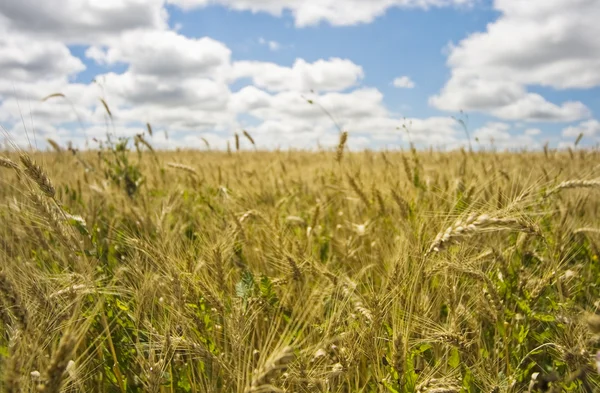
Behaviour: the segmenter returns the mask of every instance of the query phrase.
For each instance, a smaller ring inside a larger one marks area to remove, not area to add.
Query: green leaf
[[[529,333],[529,329],[522,325],[518,334],[517,340],[519,344],[520,344],[524,343]]]
[[[242,272],[241,279],[236,285],[236,295],[241,298],[245,301],[253,294],[255,286],[254,278],[251,272],[247,270]]]
[[[268,276],[262,275],[260,281],[259,288],[261,295],[269,304],[274,305],[278,302],[278,298],[273,288],[272,282],[270,280]]]
[[[525,313],[526,316],[530,316],[531,314],[531,310],[529,306],[525,300],[520,299],[517,301],[517,305],[521,311]]]
[[[457,348],[452,348],[450,352],[450,356],[448,360],[448,365],[453,368],[457,368],[460,364],[460,356],[459,352]]]
[[[77,216],[73,216],[68,219],[68,223],[72,226],[76,228],[80,234],[85,236],[89,236],[89,232],[84,221]]]
[[[399,390],[395,389],[390,383],[384,380],[383,382],[382,380],[383,385],[386,387],[389,392],[395,393],[399,393]]]
[[[477,387],[474,380],[472,373],[469,368],[465,368],[465,374],[463,380],[463,388],[466,392],[470,393],[478,391]]]
[[[124,311],[129,311],[129,307],[126,304],[122,302],[118,299],[116,299],[116,306],[120,309]]]
[[[543,314],[533,313],[532,315],[533,319],[544,322],[553,322],[556,320],[555,316],[554,316],[550,314]]]

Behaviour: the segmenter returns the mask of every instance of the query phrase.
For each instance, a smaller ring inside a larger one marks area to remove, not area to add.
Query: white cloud
[[[82,61],[71,54],[67,46],[59,41],[41,38],[33,40],[23,34],[14,32],[8,34],[0,28],[0,97],[0,124],[7,129],[11,129],[25,119],[28,126],[39,130],[50,129],[62,123],[78,121],[89,116],[91,112],[86,106],[90,101],[89,87],[71,82],[73,77],[86,68]],[[41,98],[50,94],[60,92],[66,93],[78,91],[79,98],[76,111],[68,101],[58,98],[42,102]]]
[[[280,17],[284,11],[291,11],[297,27],[302,27],[319,24],[321,22],[326,22],[336,26],[352,25],[371,22],[376,18],[382,15],[390,8],[417,8],[426,9],[432,7],[465,6],[473,4],[477,0],[343,0],[308,0],[302,1],[292,0],[168,0],[169,3],[175,4],[185,9],[204,7],[214,4],[222,5],[234,10],[257,12],[264,12]]]
[[[230,49],[222,43],[210,38],[191,38],[172,31],[154,31],[138,30],[122,34],[120,40],[106,47],[91,47],[85,54],[99,63],[112,64],[127,64],[129,69],[119,74],[111,72],[97,77],[110,105],[115,107],[113,114],[115,118],[123,122],[149,122],[155,126],[178,130],[208,130],[232,128],[236,126],[236,114],[229,109],[231,93],[228,84],[231,78]]]
[[[508,77],[504,79],[486,79],[476,74],[477,71],[458,69],[452,71],[452,76],[439,94],[431,97],[429,101],[436,108],[448,111],[477,111],[487,113],[508,120],[541,121],[574,121],[590,115],[589,109],[581,102],[566,102],[561,105],[557,105],[547,101],[541,95],[527,92],[524,86],[512,81]]]
[[[177,131],[229,131],[239,128],[236,119],[235,113],[228,112],[226,108],[219,110],[212,109],[206,110],[201,110],[183,106],[167,108],[159,105],[141,105],[128,108],[122,108],[118,111],[117,116],[124,121],[134,122],[135,121],[148,122],[160,128],[164,128]]]
[[[7,75],[9,70],[32,69],[29,74],[21,75],[23,94],[33,95],[34,99],[27,109],[42,136],[51,136],[60,141],[65,138],[81,143],[85,135],[102,139],[106,131],[106,114],[98,98],[105,97],[111,110],[118,135],[130,135],[144,129],[130,124],[150,122],[156,130],[167,130],[173,139],[161,141],[159,146],[172,147],[176,145],[201,146],[202,142],[196,135],[190,140],[190,134],[199,132],[224,136],[239,130],[238,115],[249,114],[257,120],[257,131],[266,145],[273,146],[274,142],[293,143],[300,135],[306,145],[334,132],[334,125],[320,107],[307,103],[300,91],[312,89],[328,93],[317,96],[319,102],[346,122],[366,117],[386,115],[381,93],[375,89],[359,89],[345,93],[333,92],[353,87],[363,76],[362,68],[347,60],[338,59],[320,60],[310,64],[299,58],[291,68],[270,63],[250,62],[230,63],[231,51],[223,44],[209,38],[190,38],[171,31],[134,30],[123,33],[111,44],[90,47],[85,54],[97,62],[110,65],[125,64],[128,68],[122,73],[111,72],[96,76],[97,84],[84,85],[69,82],[68,76],[81,70],[82,63],[71,55],[65,45],[58,41],[42,42],[39,48],[11,42],[9,54],[0,65]],[[17,132],[22,109],[16,97],[0,101],[0,119]],[[249,86],[236,93],[231,93],[228,83],[241,76],[249,76],[258,86]],[[64,93],[68,100],[59,97],[43,102],[38,99],[56,91]],[[44,57],[55,59],[48,69],[34,66]],[[4,78],[0,78],[0,88],[11,85]],[[268,88],[278,94],[262,91],[259,87]],[[40,84],[45,75],[51,79]]]
[[[227,136],[239,130],[238,116],[243,115],[253,118],[251,130],[261,137],[263,146],[314,146],[317,141],[337,140],[337,129],[323,108],[330,112],[342,125],[355,133],[354,143],[367,143],[367,136],[357,136],[357,132],[370,133],[370,119],[376,119],[381,126],[375,133],[381,137],[394,132],[398,122],[385,108],[381,92],[373,88],[360,88],[342,92],[357,85],[363,76],[362,68],[350,61],[336,58],[309,63],[299,58],[291,68],[272,63],[254,62],[231,62],[229,49],[222,43],[206,38],[189,38],[170,31],[137,30],[121,34],[119,39],[109,45],[91,47],[85,54],[99,63],[128,65],[122,73],[111,72],[96,76],[97,84],[70,83],[67,76],[78,71],[79,59],[69,67],[60,67],[46,83],[38,84],[39,76],[33,75],[25,76],[20,89],[36,98],[28,109],[42,135],[51,135],[64,144],[67,137],[75,143],[83,141],[85,135],[102,139],[106,130],[106,114],[98,98],[104,97],[110,107],[118,135],[132,135],[144,128],[132,124],[151,123],[155,130],[167,130],[173,139],[158,142],[160,147],[172,147],[176,145],[202,146],[197,133]],[[16,98],[0,102],[0,120],[18,128],[21,109]],[[254,84],[232,94],[228,84],[240,77],[250,77]],[[43,102],[38,99],[55,91],[64,93],[68,100],[59,97]],[[314,88],[315,93],[308,93],[316,103],[312,105],[301,95]],[[64,56],[67,60],[71,58],[67,48],[59,45]],[[0,88],[6,82],[0,77]],[[69,62],[57,61],[54,66]]]
[[[410,135],[396,128],[405,120],[386,116],[376,117],[358,117],[350,122],[341,123],[342,129],[349,131],[349,144],[353,149],[377,146],[379,147],[396,148],[409,142],[415,143],[419,146],[447,149],[460,145],[462,136],[454,121],[450,118],[436,117],[421,119],[405,119],[412,124]],[[281,119],[267,120],[262,122],[257,126],[246,127],[261,146],[274,147],[278,145],[285,147],[314,149],[319,144],[324,147],[333,147],[339,142],[339,130],[327,119],[314,119],[308,120],[301,117],[282,117]]]
[[[128,71],[122,74],[109,73],[102,76],[103,84],[106,88],[106,92],[113,98],[122,99],[131,104],[140,105],[159,105],[165,107],[189,106],[198,109],[209,109],[219,110],[226,107],[229,96],[229,89],[226,84],[207,78],[191,78],[183,79],[179,82],[168,80],[163,80],[160,76],[152,75],[138,74],[133,71]]]
[[[84,68],[82,62],[71,55],[67,47],[60,41],[27,41],[26,37],[16,42],[13,35],[0,37],[0,48],[8,55],[0,59],[0,117],[0,121],[9,129],[20,122],[21,115],[33,118],[33,125],[41,130],[51,125],[56,128],[69,129],[73,140],[82,140],[75,134],[84,134],[98,126],[105,131],[106,114],[98,99],[104,96],[111,110],[115,126],[126,130],[130,128],[129,124],[150,122],[156,129],[167,128],[177,137],[168,144],[183,143],[183,131],[222,131],[236,127],[236,114],[229,109],[230,92],[228,82],[231,73],[230,50],[223,44],[209,38],[193,39],[168,31],[137,30],[123,33],[110,45],[93,47],[86,54],[96,61],[108,64],[127,64],[127,70],[121,73],[112,72],[96,76],[97,84],[82,84],[69,82],[69,77]],[[41,103],[40,98],[52,93],[63,93],[67,99],[58,97]]]
[[[394,79],[393,83],[394,87],[399,88],[404,88],[411,89],[415,87],[415,84],[410,77],[406,76],[402,76]]]
[[[290,119],[302,120],[308,122],[322,121],[331,122],[328,114],[324,112],[323,107],[336,119],[340,122],[342,127],[362,118],[372,118],[389,115],[383,104],[383,95],[375,88],[363,88],[347,93],[338,93],[334,92],[323,94],[313,99],[317,104],[309,104],[299,93],[288,91],[269,96],[269,106],[250,110],[248,113],[262,120],[272,119],[285,120]]]
[[[488,122],[482,127],[478,129],[473,132],[473,137],[481,140],[485,140],[496,139],[498,136],[502,139],[507,139],[511,136],[508,132],[511,127],[509,124],[500,122]]]
[[[22,117],[27,119],[27,124],[31,121],[37,124],[57,125],[63,123],[76,122],[82,119],[88,120],[92,118],[93,114],[93,110],[80,106],[75,112],[70,104],[65,100],[58,98],[52,99],[45,102],[38,100],[21,100],[14,98],[6,98],[0,104],[0,121],[4,124],[11,123],[20,123]]]
[[[226,77],[231,54],[230,49],[222,43],[207,37],[197,39],[187,37],[172,31],[152,31],[138,30],[123,34],[117,42],[113,43],[105,49],[93,47],[87,50],[86,55],[99,63],[108,64],[124,63],[129,65],[131,71],[139,74],[159,76],[163,79],[181,79],[192,76],[199,77],[209,76],[214,77]]]
[[[562,135],[566,137],[576,137],[580,134],[583,133],[584,136],[600,136],[600,121],[593,119],[584,121],[575,126],[571,126],[567,127],[562,130]]]
[[[363,143],[365,138],[380,146],[396,147],[403,143],[411,141],[422,146],[433,146],[445,148],[458,143],[463,135],[456,121],[448,117],[434,117],[423,119],[413,118],[403,119],[389,112],[383,105],[383,95],[375,88],[364,88],[345,93],[332,92],[318,95],[311,95],[306,98],[314,100],[311,106],[299,93],[286,91],[275,94],[270,94],[253,86],[248,86],[233,94],[231,102],[235,112],[249,113],[260,123],[255,126],[245,127],[253,134],[260,136],[257,140],[276,140],[283,146],[302,147],[314,147],[318,140],[324,146],[334,145],[339,141],[337,125],[350,132],[350,140],[355,140],[358,144]],[[410,132],[397,129],[405,123]],[[331,114],[333,120],[324,112],[323,107]]]
[[[278,42],[274,41],[269,41],[268,44],[269,48],[271,51],[275,51],[279,50],[281,46]]]
[[[456,122],[448,117],[403,119],[386,108],[383,95],[377,88],[360,86],[365,76],[362,67],[349,59],[331,58],[308,62],[300,57],[290,66],[258,61],[231,61],[231,51],[225,44],[210,38],[192,38],[166,29],[166,15],[161,1],[155,0],[140,15],[126,15],[140,8],[143,0],[129,0],[104,6],[90,0],[68,0],[61,9],[56,2],[43,4],[31,13],[38,16],[38,25],[30,15],[22,15],[24,8],[18,4],[0,4],[0,13],[9,17],[0,22],[0,30],[10,28],[11,33],[0,36],[0,122],[17,135],[16,140],[24,140],[20,116],[31,117],[39,138],[50,137],[65,145],[68,139],[81,146],[86,135],[104,140],[106,114],[98,99],[103,96],[111,107],[116,134],[131,136],[144,131],[143,123],[150,122],[156,132],[151,141],[159,148],[204,147],[199,135],[209,138],[212,146],[224,148],[226,140],[244,124],[262,147],[315,147],[318,142],[331,147],[338,142],[338,129],[326,111],[349,133],[352,148],[372,145],[393,147],[409,141],[421,146],[454,147],[464,144],[464,134]],[[467,103],[480,110],[508,119],[579,119],[589,113],[581,103],[551,104],[538,95],[527,92],[521,80],[489,79],[485,72],[480,75],[461,63],[453,70],[458,79],[451,80],[445,88],[454,88],[457,81],[476,91],[459,90],[454,102],[442,99],[441,105]],[[298,25],[314,24],[324,20],[335,25],[367,22],[391,7],[423,7],[470,3],[470,0],[386,0],[337,2],[332,0],[299,2],[289,0],[250,2],[221,0],[223,4],[239,9],[245,8],[274,13],[291,9]],[[83,63],[68,50],[69,43],[90,43],[85,56],[101,65],[126,67],[125,71],[97,75],[98,84],[74,83],[72,78],[84,69]],[[520,143],[535,146],[534,132],[528,129],[521,135],[512,135],[508,126],[492,123],[474,133],[488,139],[493,136],[497,145],[510,146]],[[406,76],[394,80],[395,87],[412,88],[415,83]],[[252,84],[234,92],[229,89],[233,81],[248,79]],[[41,103],[41,97],[58,92],[64,93],[68,99],[56,98]],[[278,42],[263,39],[258,42],[274,51],[281,46]],[[409,130],[398,129],[405,121]],[[170,139],[165,138],[162,131],[168,131]],[[311,106],[305,98],[315,100]],[[115,8],[121,15],[113,16]]]
[[[370,118],[367,117],[359,119],[352,123],[351,127],[371,136],[377,140],[389,142],[388,147],[397,147],[401,143],[414,143],[421,147],[431,147],[443,149],[455,148],[463,142],[464,134],[457,122],[449,117],[436,116],[427,118],[400,118],[389,116],[377,116]]]
[[[600,34],[600,24],[596,23],[600,15],[600,2],[593,0],[551,0],[544,2],[525,2],[518,0],[494,0],[494,7],[502,13],[498,20],[488,25],[486,32],[474,33],[455,46],[451,46],[447,64],[452,68],[451,78],[439,94],[430,98],[430,104],[440,109],[452,111],[463,110],[489,113],[504,119],[516,120],[557,121],[572,121],[590,116],[589,110],[580,102],[551,103],[540,95],[528,92],[526,86],[544,86],[558,89],[575,88],[589,88],[600,85],[600,43],[597,39]]]
[[[89,0],[46,0],[42,1],[32,0],[9,0],[0,2],[0,16],[4,16],[2,22],[11,32],[18,31],[46,39],[57,39],[69,43],[92,43],[102,41],[107,43],[124,31],[139,29],[163,29],[167,27],[167,13],[164,7],[164,0],[109,0],[105,1]]]
[[[268,46],[268,48],[272,51],[278,51],[280,48],[281,50],[281,45],[279,42],[271,40],[266,40],[262,37],[260,37],[259,40],[259,44]]]
[[[46,81],[54,79],[64,79],[85,69],[84,64],[76,57],[72,56],[67,46],[59,42],[44,40],[31,40],[19,34],[9,34],[0,30],[0,73],[1,78],[11,82],[28,81]],[[0,88],[0,95],[4,90]]]
[[[43,148],[46,144],[46,139],[49,138],[58,141],[72,140],[75,143],[84,143],[84,137],[79,140],[73,140],[75,139],[71,132],[62,128],[56,127],[48,123],[43,123],[35,126],[35,132],[32,132],[32,127],[26,123],[27,129],[26,133],[22,123],[17,123],[13,127],[5,131],[10,138],[11,144],[23,147]]]
[[[480,128],[474,131],[472,137],[477,140],[479,145],[484,146],[491,146],[502,149],[519,149],[524,148],[529,150],[539,148],[541,144],[531,134],[526,132],[519,134],[511,133],[511,127],[509,124],[501,122],[489,122]]]
[[[237,79],[246,78],[251,78],[253,83],[258,87],[267,89],[271,91],[286,91],[290,90],[307,92],[312,89],[319,91],[339,91],[356,85],[364,76],[363,69],[348,59],[332,58],[327,60],[318,60],[313,63],[308,63],[302,59],[297,59],[291,67],[285,67],[273,63],[253,61],[241,61],[233,63],[233,78]]]
[[[545,100],[540,94],[528,93],[510,104],[494,109],[490,110],[490,113],[500,118],[510,120],[517,120],[524,119],[527,121],[552,121],[567,122],[576,120],[590,116],[590,111],[582,102],[566,102],[559,106]]]
[[[526,129],[524,132],[524,134],[530,136],[534,136],[541,135],[542,133],[542,131],[540,129],[536,128],[529,128],[531,129]]]

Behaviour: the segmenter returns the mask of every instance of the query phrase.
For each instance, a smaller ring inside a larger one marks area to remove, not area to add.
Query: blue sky
[[[100,95],[110,103],[118,135],[141,133],[146,122],[169,132],[170,140],[154,137],[158,147],[201,147],[200,136],[221,147],[243,128],[258,136],[262,148],[285,147],[311,148],[319,144],[334,145],[338,135],[330,120],[299,97],[310,97],[324,106],[350,133],[354,148],[404,148],[410,140],[395,128],[408,121],[414,141],[421,147],[457,148],[466,144],[464,133],[452,118],[463,108],[468,116],[470,133],[484,146],[492,144],[501,148],[539,148],[546,142],[558,147],[569,146],[579,133],[584,133],[583,144],[594,145],[600,140],[600,124],[596,119],[600,106],[600,47],[595,37],[600,36],[595,17],[600,16],[600,4],[593,0],[556,0],[523,2],[518,0],[373,0],[311,0],[299,3],[290,0],[253,2],[242,0],[172,0],[167,4],[160,0],[125,0],[111,10],[94,0],[51,1],[41,6],[34,1],[9,0],[0,4],[0,32],[11,34],[0,40],[0,103],[0,123],[17,142],[23,139],[24,131],[20,119],[25,101],[39,136],[82,144],[83,134],[101,137],[105,130],[105,114],[98,104]],[[60,100],[40,103],[39,97],[57,92],[66,94],[73,106]],[[395,86],[393,80],[402,77],[409,85]]]
[[[472,32],[484,30],[487,23],[497,17],[497,13],[488,5],[482,4],[476,9],[458,9],[444,8],[425,11],[418,9],[401,10],[392,9],[372,23],[349,26],[332,26],[326,23],[302,28],[295,28],[293,17],[288,13],[281,17],[249,12],[237,12],[218,6],[184,12],[176,7],[168,7],[170,15],[170,26],[181,25],[180,33],[192,37],[210,36],[224,43],[233,51],[232,58],[239,60],[258,60],[291,66],[298,57],[310,62],[333,57],[348,59],[363,67],[365,75],[361,85],[377,87],[386,96],[386,103],[391,110],[400,112],[406,115],[423,117],[439,114],[438,110],[427,105],[427,97],[439,90],[448,77],[449,71],[445,64],[446,57],[442,51],[450,41],[457,42]],[[410,75],[412,80],[419,86],[415,89],[396,89],[391,82],[399,75]],[[282,49],[272,50],[266,45],[258,43],[261,38],[267,41],[275,41],[281,45]]]

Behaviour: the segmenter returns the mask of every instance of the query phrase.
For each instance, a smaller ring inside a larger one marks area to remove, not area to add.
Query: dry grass
[[[598,223],[600,207],[597,170],[588,164],[600,157],[598,150],[573,155],[546,149],[543,153],[435,152],[349,152],[345,132],[334,151],[302,152],[265,152],[244,150],[235,134],[235,152],[153,151],[149,132],[133,141],[147,148],[128,151],[129,144],[96,152],[3,153],[0,159],[0,232],[0,391],[89,392],[447,392],[598,391],[600,384],[594,361],[599,348],[600,277]],[[256,140],[242,132],[255,151]]]

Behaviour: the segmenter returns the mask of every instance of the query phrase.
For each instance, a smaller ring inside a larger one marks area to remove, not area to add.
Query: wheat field
[[[348,152],[344,133],[336,150],[309,151],[239,151],[240,137],[255,142],[250,135],[238,135],[228,151],[154,151],[150,135],[107,143],[94,151],[66,150],[54,141],[52,152],[9,150],[0,156],[0,389],[5,392],[390,392],[447,393],[470,392],[591,392],[600,390],[596,354],[600,348],[600,262],[600,151],[591,149],[533,152],[453,151],[416,150]]]

